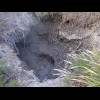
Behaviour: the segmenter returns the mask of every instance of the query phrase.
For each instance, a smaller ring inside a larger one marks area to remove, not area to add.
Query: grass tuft
[[[87,87],[100,87],[100,51],[93,51],[85,50],[87,51],[80,54],[76,54],[76,55],[72,57],[72,65],[70,66],[73,66],[69,69],[73,70],[73,73],[68,74],[68,73],[61,71],[58,70],[65,79],[73,83],[73,82],[75,83],[71,85],[73,86],[77,86],[82,87],[86,86]]]
[[[0,58],[0,87],[19,87],[19,85],[17,81],[15,79],[10,70],[5,67],[3,62]]]

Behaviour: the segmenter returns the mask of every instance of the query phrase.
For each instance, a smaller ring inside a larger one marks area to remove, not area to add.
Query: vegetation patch
[[[0,58],[0,87],[19,87],[19,85],[13,74],[10,72],[10,70],[5,67],[3,62]]]
[[[69,81],[70,86],[86,87],[99,87],[100,85],[100,51],[93,52],[88,50],[85,50],[87,51],[80,54],[78,54],[72,57],[72,61],[70,62],[72,67],[69,69],[74,73],[66,73],[66,69],[59,70],[57,70],[61,73],[59,74],[65,78],[65,82],[68,82]]]

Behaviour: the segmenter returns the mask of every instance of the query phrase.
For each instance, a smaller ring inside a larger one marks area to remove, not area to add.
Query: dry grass
[[[92,29],[98,25],[96,24],[100,22],[100,13],[98,12],[38,12],[35,14],[43,20],[43,21],[50,22],[59,23],[59,26],[63,25],[61,24],[66,24],[72,26],[87,29],[85,28]]]

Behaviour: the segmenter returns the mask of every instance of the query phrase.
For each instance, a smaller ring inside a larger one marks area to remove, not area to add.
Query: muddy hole
[[[32,27],[30,32],[25,39],[22,40],[16,44],[19,51],[19,55],[18,55],[21,60],[25,62],[28,66],[29,71],[30,70],[34,70],[34,74],[38,77],[40,81],[42,81],[46,79],[54,79],[58,77],[57,75],[53,75],[57,73],[57,72],[52,69],[55,69],[56,68],[55,63],[55,57],[54,57],[52,52],[50,51],[54,51],[50,48],[54,48],[50,46],[47,41],[40,37],[39,36],[40,33],[38,27],[36,26],[37,27]]]

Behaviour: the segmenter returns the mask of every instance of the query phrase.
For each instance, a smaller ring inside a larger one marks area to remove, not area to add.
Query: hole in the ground
[[[79,41],[78,40],[74,40],[74,39],[68,42],[68,39],[67,41],[65,37],[64,39],[57,42],[57,44],[55,43],[51,43],[47,41],[49,40],[44,38],[46,37],[41,37],[41,35],[44,35],[43,30],[45,30],[42,26],[42,28],[39,26],[35,26],[34,28],[33,26],[30,32],[25,39],[21,40],[20,42],[16,44],[19,51],[19,55],[18,55],[21,60],[25,62],[28,66],[29,71],[30,70],[32,70],[36,73],[33,73],[39,78],[41,82],[46,79],[54,79],[58,77],[59,76],[53,74],[57,74],[57,71],[53,70],[54,69],[60,69],[66,67],[64,66],[68,67],[68,65],[66,61],[68,60],[68,54],[72,52],[72,50],[74,50],[78,47],[79,43]],[[51,33],[50,32],[46,33],[46,32],[44,33],[48,35],[48,37]],[[49,39],[55,39],[55,37],[53,38],[53,37]],[[67,42],[62,42],[65,41]]]
[[[25,62],[28,66],[29,71],[30,70],[32,70],[36,73],[33,73],[39,78],[41,82],[46,79],[54,79],[60,76],[56,75],[53,75],[59,73],[53,69],[60,69],[66,67],[64,66],[68,67],[68,65],[66,61],[68,60],[68,55],[66,54],[68,54],[73,50],[74,50],[78,47],[79,43],[79,41],[72,40],[68,42],[69,41],[65,39],[67,38],[63,38],[63,40],[61,40],[56,43],[52,43],[48,42],[48,39],[45,39],[45,35],[44,37],[43,35],[47,34],[46,35],[50,36],[51,34],[51,33],[46,31],[45,34],[44,34],[45,27],[41,27],[40,25],[42,24],[40,24],[36,26],[31,28],[31,30],[27,36],[27,37],[22,40],[18,43],[16,45],[19,51],[19,55],[18,55],[21,60]],[[55,37],[51,37],[53,38],[49,38],[52,39],[56,39]],[[67,42],[62,42],[65,41]],[[42,35],[42,37],[40,36]]]
[[[39,81],[43,81],[45,79],[54,79],[58,77],[59,76],[53,74],[57,73],[52,69],[55,69],[55,61],[53,57],[49,54],[46,52],[49,51],[48,45],[49,44],[45,42],[47,41],[44,41],[40,40],[39,35],[38,36],[39,32],[38,29],[35,27],[34,27],[25,39],[24,39],[18,43],[16,44],[20,54],[18,55],[20,59],[26,63],[29,67],[28,69],[31,70],[29,69],[33,69],[35,73],[35,75],[41,80]]]

